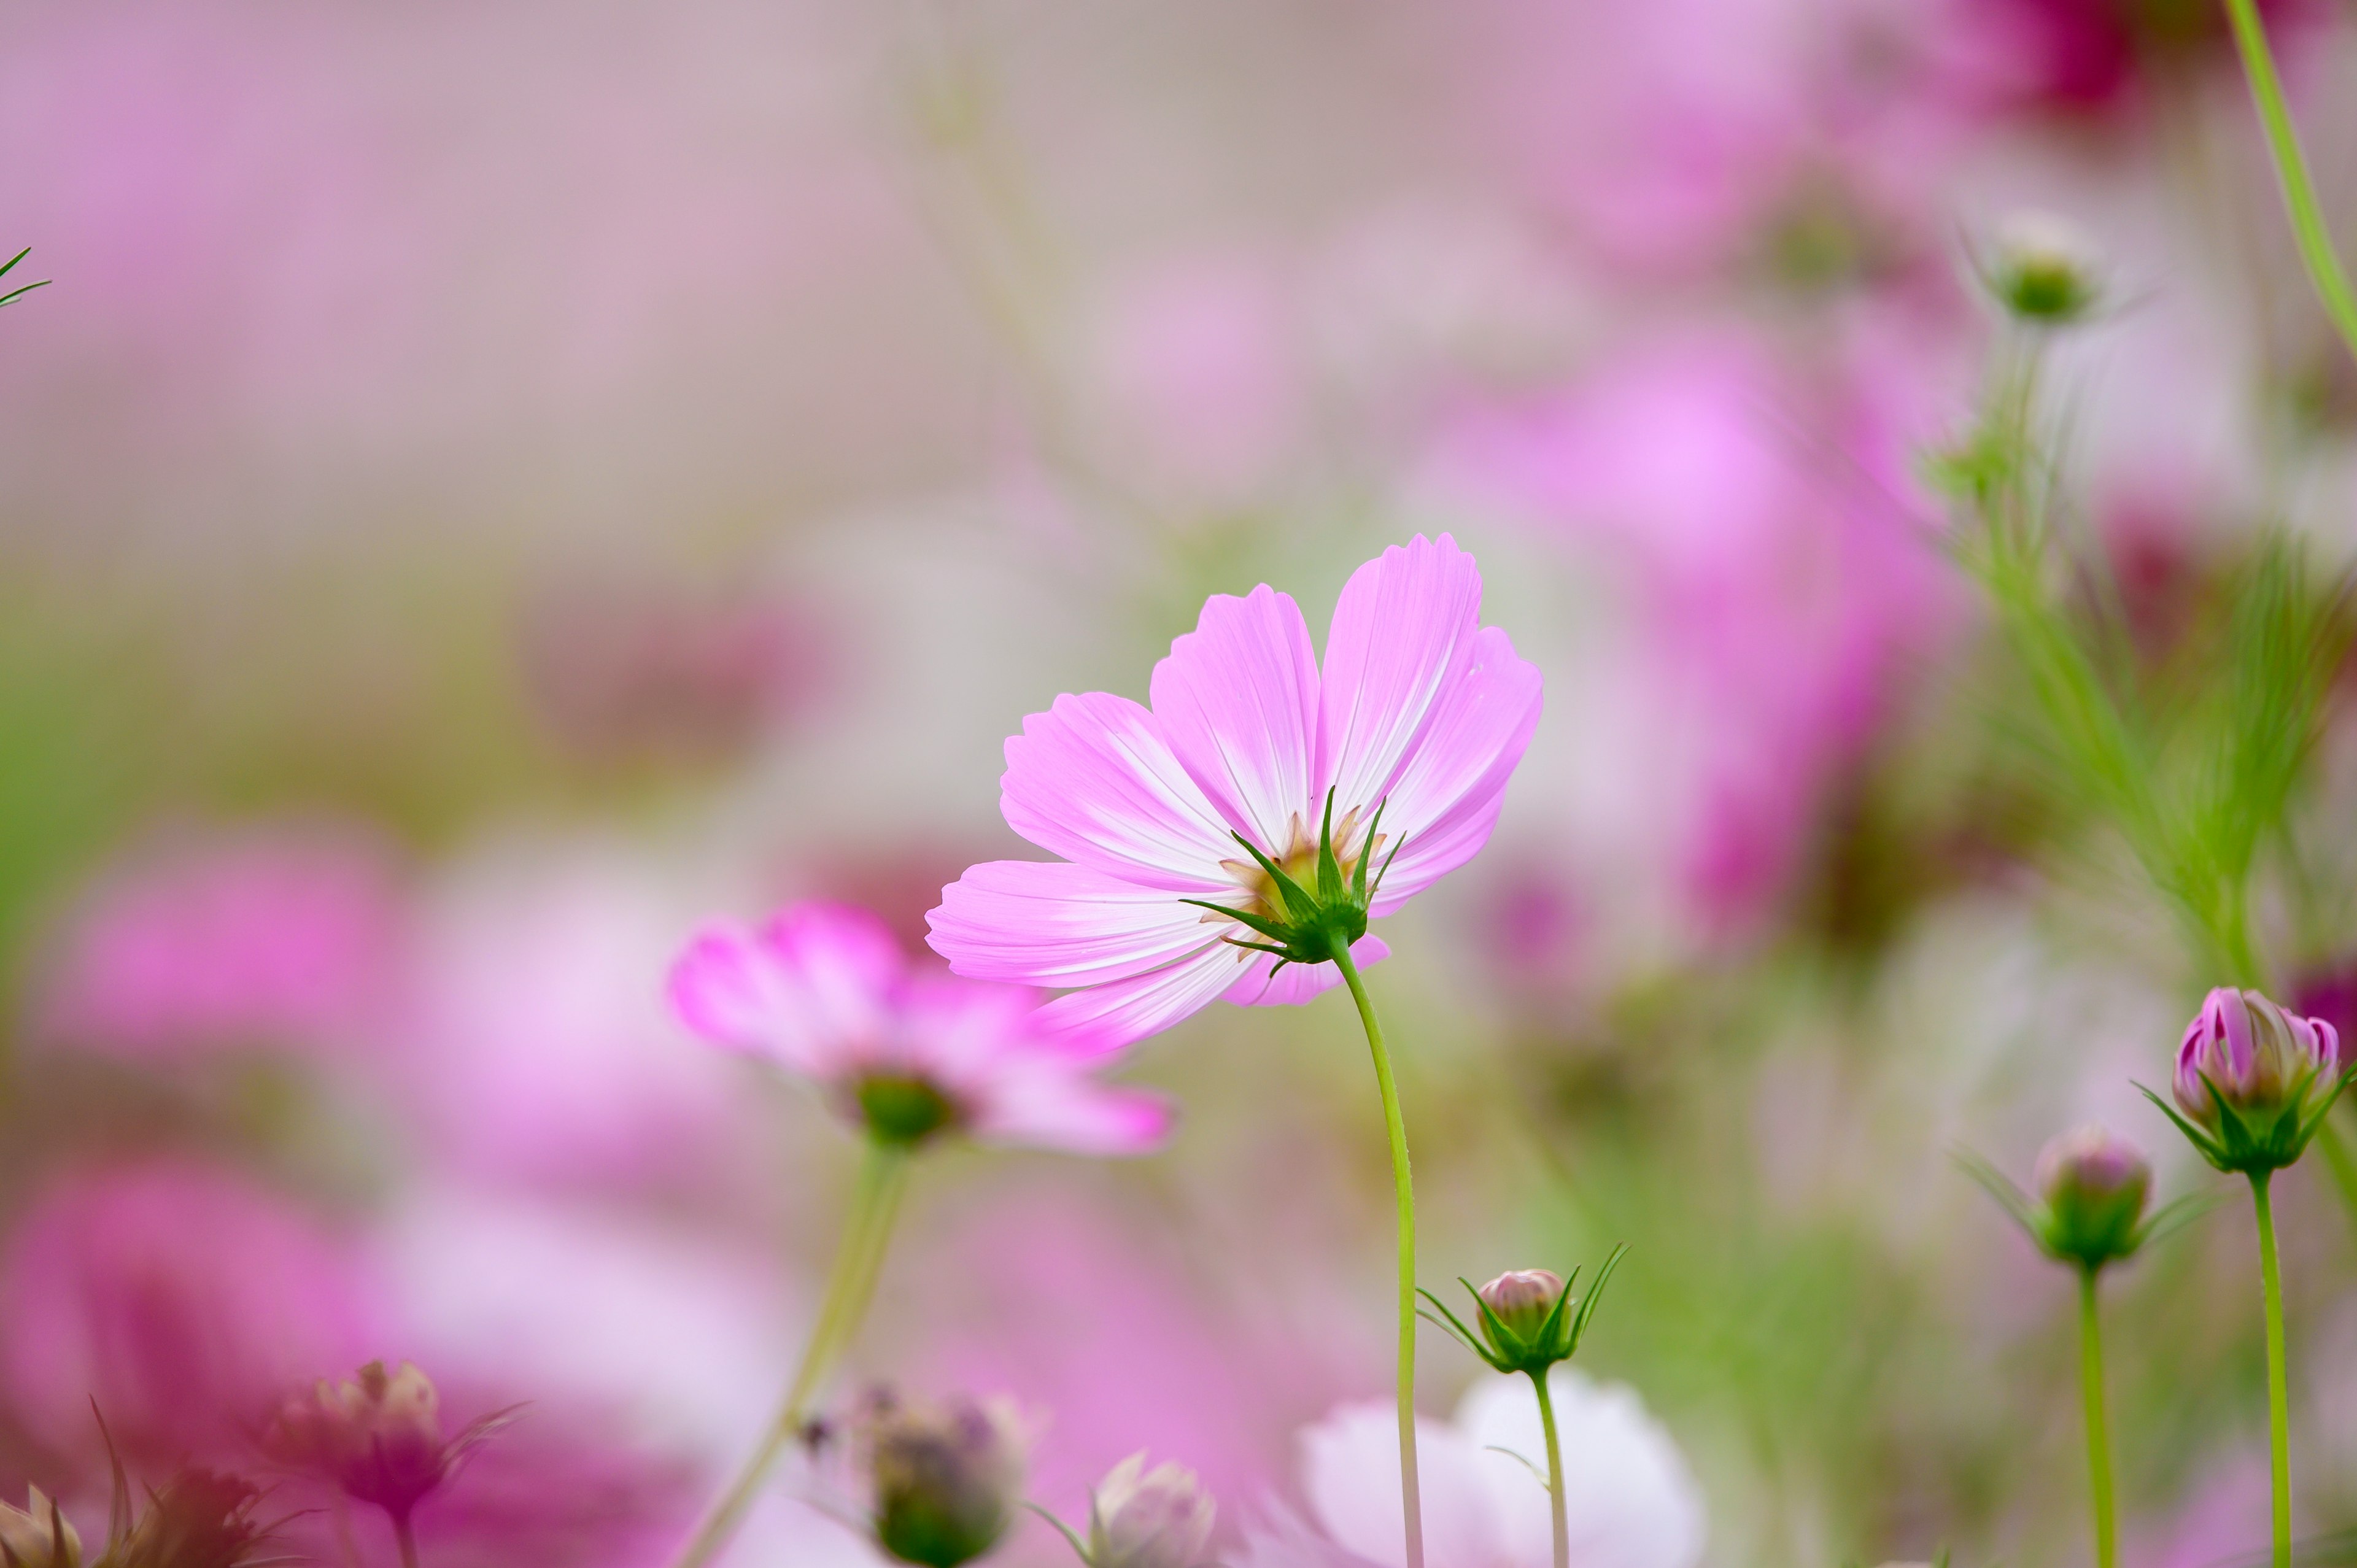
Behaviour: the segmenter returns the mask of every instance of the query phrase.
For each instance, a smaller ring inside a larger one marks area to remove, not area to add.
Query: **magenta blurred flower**
[[[1336,608],[1321,671],[1295,600],[1263,585],[1244,598],[1215,595],[1152,674],[1152,708],[1104,693],[1061,696],[1007,743],[1001,810],[1013,829],[1064,862],[990,862],[969,868],[932,915],[932,943],[962,975],[1071,990],[1043,1010],[1059,1025],[1125,1044],[1169,1026],[1220,995],[1243,1005],[1304,1002],[1339,981],[1332,966],[1302,962],[1285,974],[1272,954],[1243,950],[1256,929],[1206,905],[1281,918],[1285,906],[1259,855],[1304,883],[1313,878],[1323,818],[1330,808],[1334,850],[1347,876],[1369,859],[1384,871],[1367,914],[1382,917],[1474,855],[1486,841],[1540,712],[1541,680],[1500,628],[1479,627],[1481,581],[1473,559],[1448,535],[1393,548],[1352,575]],[[1381,939],[1361,937],[1352,956],[1364,964],[1386,956]]]
[[[201,1164],[161,1160],[59,1177],[18,1221],[0,1267],[0,1366],[15,1418],[51,1446],[94,1460],[102,1449],[91,1410],[94,1402],[128,1461],[166,1462],[241,1451],[285,1391],[328,1367],[354,1365],[379,1331],[358,1266],[344,1246],[282,1198],[226,1170]]]
[[[383,1509],[403,1530],[419,1502],[445,1485],[473,1449],[506,1423],[512,1412],[500,1412],[477,1420],[446,1439],[439,1413],[439,1396],[431,1380],[411,1362],[389,1372],[382,1361],[372,1361],[342,1383],[319,1380],[311,1392],[285,1402],[265,1438],[266,1444],[278,1459],[329,1480],[349,1496]]]
[[[856,907],[813,902],[784,910],[760,928],[716,923],[695,938],[673,968],[670,988],[675,1008],[693,1029],[717,1043],[763,1058],[823,1087],[845,1114],[887,1140],[914,1144],[952,1131],[987,1143],[1104,1155],[1140,1153],[1160,1143],[1171,1125],[1170,1107],[1159,1097],[1100,1082],[1106,1052],[1100,1041],[1052,1030],[1030,991],[916,972],[880,919]]]
[[[108,873],[93,886],[70,924],[39,1004],[37,1027],[42,1034],[83,1048],[149,1058],[181,1057],[227,1047],[346,1043],[387,998],[402,940],[399,897],[385,856],[367,839],[339,832],[279,830],[232,836],[175,849]]]
[[[1557,1367],[1548,1379],[1563,1450],[1566,1510],[1573,1560],[1587,1568],[1692,1568],[1700,1561],[1707,1526],[1702,1496],[1674,1440],[1626,1386],[1598,1384],[1568,1367]],[[1547,1492],[1525,1464],[1544,1453],[1544,1438],[1534,1401],[1521,1379],[1482,1378],[1461,1401],[1453,1424],[1419,1421],[1426,1557],[1431,1568],[1544,1568],[1552,1559],[1552,1530]],[[1364,1560],[1389,1568],[1403,1563],[1399,1477],[1389,1461],[1396,1441],[1394,1413],[1387,1403],[1341,1405],[1299,1434],[1303,1488],[1316,1522],[1340,1551],[1324,1562]],[[1249,1560],[1275,1564],[1321,1561],[1300,1543],[1289,1550],[1256,1541]]]

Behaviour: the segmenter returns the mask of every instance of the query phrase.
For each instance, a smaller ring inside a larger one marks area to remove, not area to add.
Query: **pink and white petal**
[[[942,903],[928,915],[930,945],[962,976],[1060,991],[1126,980],[1198,953],[1230,927],[1170,891],[1146,886],[1072,863],[1002,861],[977,864],[943,890]]]
[[[1339,968],[1330,962],[1309,965],[1292,963],[1275,971],[1276,957],[1265,953],[1257,955],[1253,966],[1223,993],[1224,999],[1237,1005],[1291,1005],[1305,1003],[1342,983]],[[1367,934],[1351,945],[1353,962],[1362,970],[1390,957],[1388,946],[1378,937]]]
[[[1312,806],[1319,673],[1305,620],[1292,597],[1262,585],[1243,598],[1218,594],[1206,600],[1196,630],[1174,639],[1170,654],[1156,665],[1150,686],[1152,708],[1176,757],[1233,827],[1271,854],[1282,854],[1293,840],[1295,824]]]
[[[893,1061],[954,1090],[985,1082],[1008,1061],[1029,1059],[1036,1052],[1040,1031],[1033,1018],[1043,997],[1030,987],[970,980],[952,975],[931,974],[913,978],[901,991],[892,1054]]]
[[[1390,791],[1449,686],[1461,676],[1478,623],[1482,585],[1474,559],[1444,532],[1436,542],[1418,534],[1406,547],[1394,546],[1353,573],[1338,603],[1325,650],[1318,737],[1319,789],[1336,789],[1338,811],[1357,806],[1369,811]]]
[[[1039,1009],[1039,1023],[1061,1036],[1092,1043],[1101,1052],[1116,1050],[1174,1026],[1202,1008],[1233,984],[1251,953],[1217,942],[1200,952],[1154,972],[1061,995]]]
[[[1238,853],[1224,818],[1174,756],[1160,723],[1149,710],[1127,699],[1103,693],[1059,695],[1048,712],[1026,717],[1022,733],[1006,742],[1006,769],[1001,779],[1003,816],[1015,832],[1044,849],[1108,874],[1165,889],[1215,892],[1232,886],[1219,865]]]
[[[1095,1155],[1124,1155],[1148,1153],[1166,1141],[1176,1121],[1175,1106],[1166,1097],[1146,1091],[1105,1084],[1065,1063],[1035,1062],[1023,1069],[1002,1072],[984,1088],[971,1107],[968,1131],[978,1142]]]
[[[1505,631],[1489,627],[1473,639],[1468,670],[1450,690],[1404,767],[1385,801],[1383,832],[1387,841],[1375,864],[1384,874],[1372,913],[1383,916],[1480,852],[1494,826],[1507,783],[1529,745],[1543,707],[1543,680],[1536,667],[1517,656]],[[1397,856],[1383,864],[1392,844],[1398,845]]]
[[[691,1028],[719,1044],[769,1058],[793,1070],[824,1079],[876,1047],[887,1032],[891,994],[905,971],[905,961],[888,929],[872,915],[852,907],[813,903],[782,911],[758,932],[734,923],[716,923],[699,932],[673,966],[668,987],[674,1008]]]

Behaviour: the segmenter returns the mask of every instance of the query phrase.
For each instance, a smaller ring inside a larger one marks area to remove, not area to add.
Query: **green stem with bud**
[[[1396,1391],[1406,1568],[1423,1568],[1424,1557],[1415,1412],[1416,1295],[1415,1204],[1408,1148],[1396,1082],[1375,1012],[1351,954],[1348,941],[1337,937],[1331,946],[1333,959],[1356,1004],[1367,1036],[1377,1077],[1388,1135],[1395,1193],[1398,1283],[1398,1319]]]
[[[2258,112],[2302,259],[2320,303],[2352,356],[2357,356],[2357,298],[2338,257],[2285,96],[2255,0],[2226,0],[2226,8],[2255,104]]]
[[[2097,1291],[2098,1268],[2080,1268],[2081,1372],[2097,1568],[2115,1568],[2117,1557],[2115,1491],[2105,1406]]]
[[[727,1544],[773,1466],[801,1430],[820,1385],[851,1341],[866,1312],[888,1248],[906,1176],[910,1147],[904,1144],[871,1136],[820,1312],[781,1407],[753,1455],[673,1562],[673,1568],[703,1568]]]
[[[1528,1372],[1534,1388],[1544,1432],[1552,1524],[1553,1568],[1568,1568],[1569,1555],[1566,1500],[1558,1432],[1548,1383],[1548,1369],[1537,1369]]]
[[[2288,1459],[2287,1359],[2279,1262],[2270,1194],[2271,1172],[2260,1171],[2251,1175],[2261,1259],[2265,1319],[2272,1491],[2273,1568],[2291,1568],[2290,1487]]]

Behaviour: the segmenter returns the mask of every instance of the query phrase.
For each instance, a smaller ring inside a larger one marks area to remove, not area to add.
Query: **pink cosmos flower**
[[[1261,856],[1306,886],[1315,879],[1322,822],[1330,803],[1333,851],[1347,879],[1370,860],[1382,872],[1363,913],[1380,918],[1470,858],[1485,843],[1541,710],[1541,678],[1501,629],[1478,625],[1482,583],[1473,559],[1445,534],[1389,550],[1354,573],[1338,602],[1320,669],[1296,601],[1263,584],[1245,597],[1215,595],[1151,676],[1151,708],[1107,693],[1061,696],[1007,743],[1001,810],[1012,828],[1063,862],[991,861],[970,868],[931,916],[932,945],[964,976],[1071,990],[1041,1011],[1057,1025],[1124,1045],[1169,1026],[1221,995],[1242,1005],[1304,1002],[1338,982],[1334,967],[1239,947],[1267,933],[1221,910],[1282,921],[1285,903]],[[1362,965],[1387,955],[1380,939],[1359,935],[1351,953]]]
[[[962,1131],[982,1142],[1104,1155],[1141,1153],[1160,1142],[1170,1127],[1171,1109],[1160,1097],[1106,1085],[1093,1077],[1108,1052],[1101,1038],[1051,1029],[1030,991],[917,972],[879,918],[860,908],[813,901],[785,910],[759,929],[718,922],[698,934],[674,967],[670,988],[674,1007],[692,1028],[716,1043],[768,1059],[823,1087],[846,1112],[879,1136],[913,1144],[943,1131]]]

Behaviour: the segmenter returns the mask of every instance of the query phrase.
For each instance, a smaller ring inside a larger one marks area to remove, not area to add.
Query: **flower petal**
[[[1419,535],[1405,547],[1394,546],[1354,572],[1338,602],[1326,648],[1320,695],[1318,793],[1330,785],[1337,792],[1337,811],[1372,806],[1391,791],[1431,720],[1437,703],[1460,672],[1477,628],[1482,584],[1473,559],[1445,532],[1437,542]]]
[[[1055,989],[1067,989],[1130,979],[1200,952],[1231,928],[1168,891],[1139,885],[1084,865],[1063,863],[1002,861],[978,864],[943,890],[942,903],[929,914],[930,943],[961,976]]]
[[[1598,1383],[1570,1366],[1556,1366],[1548,1376],[1564,1462],[1566,1521],[1574,1561],[1598,1568],[1691,1568],[1702,1559],[1708,1518],[1699,1488],[1673,1437],[1626,1385]],[[1493,1499],[1492,1512],[1502,1539],[1500,1561],[1538,1567],[1552,1558],[1552,1524],[1547,1497],[1524,1466],[1496,1448],[1530,1457],[1544,1453],[1544,1434],[1525,1380],[1482,1376],[1469,1388],[1458,1405],[1455,1427],[1480,1446]]]
[[[770,1058],[796,1071],[825,1079],[874,1048],[887,1036],[890,993],[905,971],[905,961],[888,928],[866,910],[841,905],[811,902],[781,912],[758,931],[733,922],[713,923],[697,935],[673,967],[669,988],[673,1007],[692,1029],[718,1044]]]
[[[1115,1049],[1166,1029],[1195,1013],[1232,986],[1251,954],[1216,942],[1198,953],[1157,970],[1059,997],[1039,1010],[1042,1023],[1074,1039],[1094,1042],[1100,1049]]]
[[[1196,630],[1174,639],[1170,654],[1156,665],[1150,686],[1152,707],[1175,755],[1232,826],[1274,856],[1283,854],[1293,841],[1296,822],[1311,810],[1319,687],[1317,661],[1304,618],[1292,597],[1262,585],[1243,598],[1218,594],[1206,600]]]
[[[1001,779],[1003,816],[1016,832],[1039,847],[1111,875],[1162,888],[1222,892],[1232,886],[1219,865],[1237,854],[1227,822],[1176,758],[1156,715],[1135,703],[1107,693],[1059,695],[1048,712],[1026,717],[1022,733],[1006,742],[1006,769]]]
[[[978,1142],[1097,1155],[1135,1155],[1149,1152],[1166,1140],[1175,1122],[1175,1109],[1166,1097],[1146,1091],[1104,1084],[1069,1062],[1036,1059],[1020,1069],[999,1074],[984,1089],[967,1130]]]
[[[1344,1404],[1299,1434],[1302,1487],[1311,1511],[1327,1534],[1340,1546],[1386,1568],[1402,1568],[1405,1555],[1396,1413],[1389,1403],[1368,1402]],[[1480,1450],[1458,1429],[1420,1417],[1416,1423],[1426,1554],[1431,1568],[1524,1568],[1503,1558]]]
[[[1543,680],[1537,668],[1518,656],[1504,630],[1489,627],[1471,640],[1468,664],[1437,705],[1430,725],[1402,768],[1385,802],[1383,832],[1398,854],[1386,869],[1380,854],[1375,865],[1385,874],[1371,913],[1387,915],[1415,893],[1471,859],[1488,840],[1501,803],[1504,788],[1526,749],[1541,714]]]
[[[1247,971],[1223,994],[1225,1000],[1239,1005],[1285,1005],[1303,1004],[1342,983],[1339,967],[1329,962],[1307,965],[1293,963],[1272,974],[1277,961],[1273,955],[1260,954]],[[1388,946],[1379,938],[1369,934],[1351,945],[1352,961],[1362,970],[1390,956]]]

